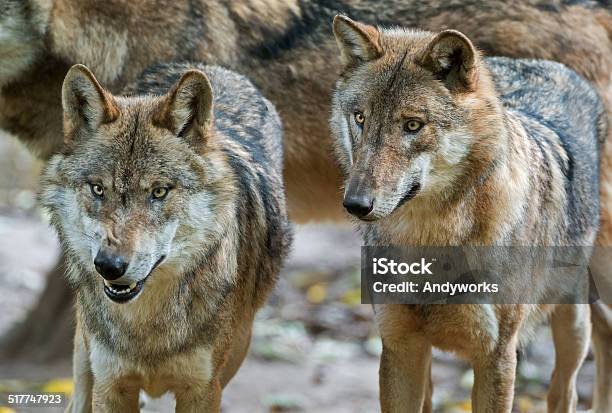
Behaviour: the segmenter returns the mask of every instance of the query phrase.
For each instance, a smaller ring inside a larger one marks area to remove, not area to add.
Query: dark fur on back
[[[538,187],[552,185],[551,168],[558,168],[563,172],[566,197],[565,209],[568,219],[565,228],[565,234],[559,234],[560,241],[571,243],[581,239],[584,233],[590,232],[599,225],[599,150],[607,134],[607,122],[605,108],[593,87],[573,71],[558,63],[539,60],[518,60],[506,58],[488,58],[487,62],[504,106],[520,120],[529,137],[534,143],[535,159],[542,159],[541,165],[531,172],[533,180],[539,180]],[[561,146],[554,149],[557,141]]]

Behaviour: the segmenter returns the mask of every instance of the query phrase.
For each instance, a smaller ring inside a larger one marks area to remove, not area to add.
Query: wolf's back
[[[493,75],[497,90],[505,106],[517,116],[531,141],[535,143],[534,163],[542,163],[545,169],[532,171],[532,179],[542,179],[541,185],[560,186],[565,193],[566,204],[564,208],[568,217],[568,229],[569,241],[599,225],[599,174],[600,150],[607,135],[607,114],[601,99],[592,85],[572,70],[559,63],[544,60],[497,58],[488,58],[487,63]],[[558,168],[562,176],[546,172]]]
[[[495,81],[500,97],[506,106],[526,113],[544,123],[565,136],[572,137],[586,144],[593,138],[601,144],[605,140],[608,127],[604,104],[593,85],[572,70],[562,64],[550,61],[533,59],[514,59],[499,57],[486,59]]]

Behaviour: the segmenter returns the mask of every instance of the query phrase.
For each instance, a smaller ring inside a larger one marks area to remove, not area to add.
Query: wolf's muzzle
[[[143,290],[145,281],[146,281],[154,270],[163,262],[166,257],[165,254],[158,259],[149,272],[146,277],[139,281],[128,285],[118,284],[114,284],[105,279],[104,284],[104,291],[108,298],[115,303],[124,303],[128,302],[137,296]]]

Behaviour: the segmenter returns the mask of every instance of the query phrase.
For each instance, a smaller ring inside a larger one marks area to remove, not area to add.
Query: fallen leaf
[[[322,303],[325,299],[327,295],[327,285],[324,283],[316,283],[308,288],[307,293],[307,297],[309,302],[314,304],[318,304]]]
[[[50,393],[62,393],[71,395],[74,389],[74,385],[72,379],[68,378],[63,378],[59,379],[54,379],[49,381],[42,387],[42,391]]]
[[[530,413],[534,412],[535,408],[533,401],[528,397],[526,396],[520,396],[518,399],[518,408],[520,412],[521,413]]]

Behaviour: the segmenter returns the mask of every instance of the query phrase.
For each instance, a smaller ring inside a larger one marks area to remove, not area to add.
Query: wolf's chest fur
[[[94,339],[89,344],[90,356],[92,367],[98,380],[115,380],[121,382],[125,386],[137,386],[153,397],[159,397],[169,391],[175,392],[194,384],[207,381],[213,376],[213,351],[210,347],[202,346],[189,351],[173,355],[162,361],[152,364],[140,361],[128,355],[118,355]]]
[[[132,302],[118,306],[111,303],[104,297],[99,282],[92,282],[78,292],[78,309],[89,333],[104,351],[143,366],[159,363],[166,363],[179,353],[187,353],[213,344],[219,332],[219,322],[223,301],[234,290],[229,282],[222,288],[214,289],[207,286],[203,274],[204,269],[197,269],[195,274],[188,274],[172,279],[161,270],[151,275],[160,279],[151,279],[142,294]]]

